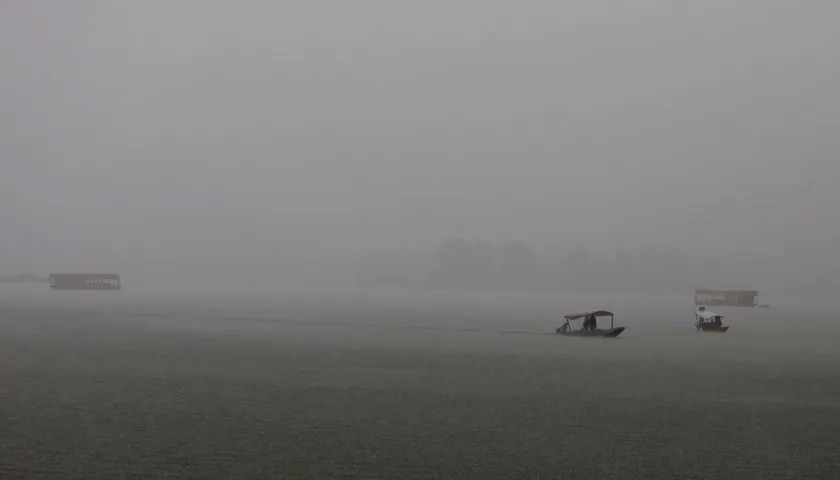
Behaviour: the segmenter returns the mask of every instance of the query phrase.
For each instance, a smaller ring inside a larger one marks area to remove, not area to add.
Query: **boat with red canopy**
[[[626,327],[614,327],[614,314],[606,310],[597,310],[588,312],[570,314],[564,316],[566,322],[556,327],[556,333],[560,334],[573,336],[600,337],[614,338],[624,331]],[[610,317],[610,328],[598,328],[597,321],[599,317]],[[570,321],[574,321],[584,319],[580,329],[573,329]]]

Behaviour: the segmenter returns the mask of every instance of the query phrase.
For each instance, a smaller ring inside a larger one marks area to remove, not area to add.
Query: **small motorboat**
[[[695,329],[700,332],[714,332],[721,333],[726,332],[729,328],[729,326],[723,323],[723,316],[709,311],[703,306],[701,306],[696,313]]]
[[[615,338],[625,330],[625,327],[614,327],[614,314],[605,310],[599,310],[590,312],[571,314],[564,317],[566,322],[556,327],[556,333],[567,336],[586,337]],[[611,320],[610,323],[610,328],[598,328],[597,323],[597,318],[609,316]],[[584,320],[580,329],[573,329],[570,321],[575,321],[580,319]]]

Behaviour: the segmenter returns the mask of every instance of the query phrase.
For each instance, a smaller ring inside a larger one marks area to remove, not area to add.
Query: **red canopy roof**
[[[596,317],[613,316],[613,313],[605,310],[596,311],[581,313],[567,315],[564,317],[568,320],[576,320],[588,316],[593,315]]]

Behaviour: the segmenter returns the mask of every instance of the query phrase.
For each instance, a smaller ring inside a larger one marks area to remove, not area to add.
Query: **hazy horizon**
[[[838,137],[840,118],[837,6],[829,3],[770,1],[675,3],[662,0],[604,4],[580,1],[483,2],[212,2],[10,1],[0,4],[0,60],[5,67],[0,96],[0,154],[6,174],[0,176],[1,272],[114,271],[135,279],[273,278],[317,284],[349,283],[362,257],[400,249],[430,251],[450,237],[499,242],[522,239],[543,255],[561,255],[579,245],[606,252],[650,243],[675,247],[698,258],[732,258],[730,278],[746,288],[762,288],[761,283],[838,282],[840,263],[835,246],[840,239]]]

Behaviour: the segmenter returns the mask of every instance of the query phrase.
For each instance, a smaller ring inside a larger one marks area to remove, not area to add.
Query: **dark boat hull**
[[[596,338],[615,338],[625,330],[625,327],[613,327],[615,328],[588,330],[574,330],[563,332],[562,330],[555,333],[566,336]]]
[[[698,331],[702,332],[706,332],[721,333],[726,332],[729,328],[729,326],[709,326],[711,327],[699,328]]]

